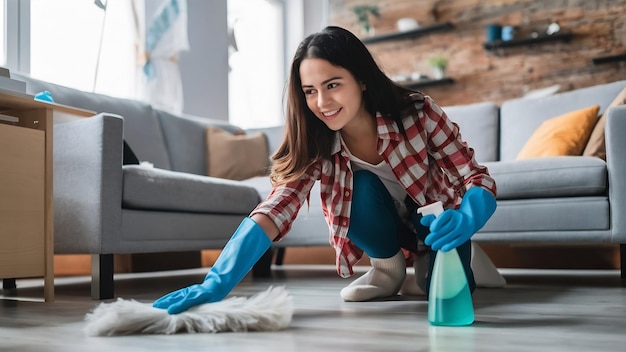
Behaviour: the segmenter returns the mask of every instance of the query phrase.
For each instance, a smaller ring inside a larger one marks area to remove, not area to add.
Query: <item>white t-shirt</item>
[[[407,211],[404,201],[407,195],[406,191],[396,178],[390,166],[384,160],[375,165],[362,160],[352,154],[345,144],[342,138],[341,143],[347,152],[351,163],[352,171],[365,170],[372,172],[379,178],[394,200],[395,206],[400,216],[406,215]]]

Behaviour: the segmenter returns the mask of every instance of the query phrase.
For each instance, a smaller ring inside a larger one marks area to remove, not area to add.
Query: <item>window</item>
[[[245,128],[280,125],[283,121],[283,91],[285,83],[284,46],[284,2],[275,0],[228,0],[228,22],[232,32],[229,62],[229,122]]]
[[[5,0],[0,0],[0,66],[5,67],[7,63],[6,46],[6,29]]]
[[[35,78],[86,91],[93,91],[118,97],[133,98],[137,96],[138,66],[136,45],[138,38],[135,12],[141,4],[136,0],[106,0],[98,1],[72,0],[57,1],[41,0],[30,0],[30,75]]]

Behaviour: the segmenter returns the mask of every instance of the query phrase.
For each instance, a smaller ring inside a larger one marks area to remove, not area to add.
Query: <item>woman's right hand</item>
[[[171,292],[158,299],[153,304],[154,308],[167,309],[169,314],[177,314],[199,304],[217,302],[225,298],[250,270],[253,266],[270,247],[272,242],[263,229],[253,218],[246,217],[242,222],[221,252],[215,263],[201,284],[197,284]],[[274,224],[277,233],[277,229]]]
[[[207,303],[217,302],[223,299],[228,293],[218,293],[219,290],[215,289],[214,281],[209,277],[201,284],[195,284],[172,292],[165,295],[158,299],[153,303],[153,307],[167,310],[169,314],[177,314],[183,312],[196,305]]]

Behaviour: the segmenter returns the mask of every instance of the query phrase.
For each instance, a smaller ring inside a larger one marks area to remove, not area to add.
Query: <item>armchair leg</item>
[[[114,269],[114,254],[94,254],[91,258],[91,273],[92,277],[91,288],[91,293],[92,299],[97,300],[109,299],[114,297],[114,283],[113,279]]]

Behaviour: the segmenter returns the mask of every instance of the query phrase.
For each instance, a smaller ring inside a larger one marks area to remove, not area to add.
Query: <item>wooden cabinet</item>
[[[0,277],[23,277],[44,276],[46,254],[44,234],[45,230],[45,191],[45,144],[46,136],[44,131],[36,129],[0,124],[0,268]]]
[[[52,154],[53,140],[53,120],[57,117],[77,116],[84,117],[94,115],[91,112],[43,102],[35,101],[33,97],[25,94],[0,89],[0,114],[4,116],[0,124],[0,279],[44,277],[44,299],[51,302],[54,298],[53,265],[53,170]]]

